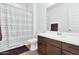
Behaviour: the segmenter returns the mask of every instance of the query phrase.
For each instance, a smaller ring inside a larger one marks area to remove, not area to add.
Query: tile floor
[[[19,55],[39,55],[37,51],[37,50],[33,51],[28,51],[21,54]]]

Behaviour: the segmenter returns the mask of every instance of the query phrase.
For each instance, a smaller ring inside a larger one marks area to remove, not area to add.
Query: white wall
[[[34,35],[38,34],[36,33],[41,33],[46,31],[47,29],[47,28],[46,24],[47,26],[46,22],[47,24],[46,19],[46,9],[47,5],[44,3],[36,3],[38,4],[34,4],[34,10],[33,8],[34,11],[33,16],[34,14],[33,18],[34,24],[33,22],[34,28]]]
[[[37,24],[37,20],[36,16],[37,18],[36,9],[36,4],[33,4],[33,36],[36,37],[36,31],[37,33],[36,29],[37,25],[36,22]]]
[[[79,3],[63,3],[65,4],[61,3],[57,3],[59,4],[56,4],[52,6],[47,9],[47,23],[48,21],[47,25],[47,29],[50,30],[51,24],[54,23],[58,23],[59,25],[59,31],[69,31],[70,30],[72,32],[79,32],[79,25],[78,27],[79,23]]]
[[[68,28],[70,28],[72,32],[79,32],[79,3],[72,3],[74,4],[70,3],[72,4],[68,4],[69,10],[69,23],[70,27]]]
[[[58,27],[59,25],[58,30],[61,31],[68,31],[67,27],[68,28],[67,22],[68,24],[67,15],[67,8],[65,4],[56,4],[56,5],[51,7],[47,9],[47,18],[48,26],[48,30],[52,29],[51,28],[51,24],[54,23],[58,23],[59,24]]]

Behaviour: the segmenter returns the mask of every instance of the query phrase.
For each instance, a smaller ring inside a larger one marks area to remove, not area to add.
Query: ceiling
[[[47,6],[47,8],[50,7],[56,3],[48,3]]]
[[[32,3],[17,3],[20,5],[26,7],[30,7],[34,4]]]
[[[19,3],[20,5],[25,7],[29,7],[33,6],[34,3]],[[47,3],[47,8],[55,4],[56,3]]]

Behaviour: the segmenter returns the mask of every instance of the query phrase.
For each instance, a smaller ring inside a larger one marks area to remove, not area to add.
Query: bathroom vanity
[[[40,55],[79,55],[79,42],[78,39],[79,37],[74,37],[70,35],[70,36],[67,33],[63,33],[62,35],[57,35],[56,32],[53,32],[53,33],[45,33],[45,34],[40,34],[38,35],[38,52]],[[67,34],[67,35],[66,34]],[[68,36],[67,36],[68,35]]]
[[[46,55],[44,54],[49,55],[53,55],[51,54],[55,55],[57,54],[60,55],[61,53],[61,42],[60,41],[52,40],[48,38],[40,36],[38,36],[38,53],[41,54]]]

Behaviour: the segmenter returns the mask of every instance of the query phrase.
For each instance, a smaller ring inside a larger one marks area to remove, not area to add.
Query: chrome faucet
[[[58,30],[57,35],[61,35],[63,34],[59,31]]]

